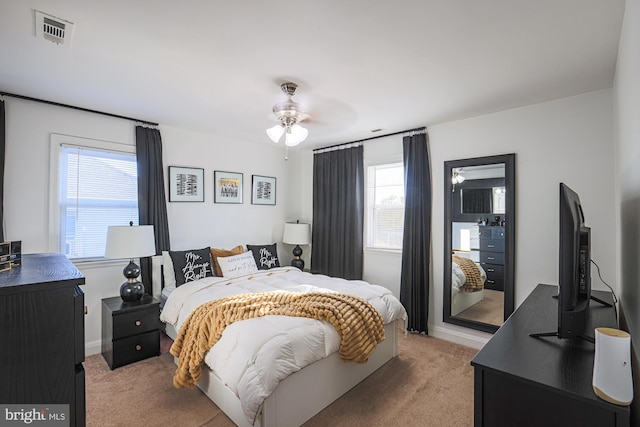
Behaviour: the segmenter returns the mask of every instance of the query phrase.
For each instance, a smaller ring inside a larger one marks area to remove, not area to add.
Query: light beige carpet
[[[500,326],[504,323],[504,292],[488,289],[484,289],[484,299],[455,316],[466,319]]]
[[[84,365],[86,374],[86,413],[87,426],[92,427],[121,426],[185,426],[234,426],[230,419],[223,413],[198,389],[177,389],[173,386],[172,379],[176,367],[170,354],[166,353],[159,356],[121,367],[111,371],[101,355],[94,355],[86,358]]]
[[[470,362],[477,350],[423,335],[409,334],[406,339],[400,338],[399,355],[306,423],[304,427],[327,426],[473,426],[473,372]],[[199,389],[175,389],[171,383],[176,367],[170,355],[165,354],[110,371],[101,355],[90,356],[85,360],[87,407],[87,426],[208,426],[225,427],[234,425]]]

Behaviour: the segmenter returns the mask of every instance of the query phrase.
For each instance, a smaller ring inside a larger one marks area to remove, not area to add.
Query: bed
[[[451,288],[452,298],[451,315],[455,316],[479,302],[483,300],[483,294],[484,284],[486,280],[486,273],[483,268],[473,261],[468,258],[455,255],[452,258],[452,275]],[[475,270],[472,275],[473,279],[467,277],[469,271]]]
[[[232,295],[254,292],[287,291],[292,292],[338,292],[357,296],[367,300],[380,314],[384,322],[385,339],[377,345],[365,364],[359,364],[342,361],[336,349],[341,340],[334,328],[326,322],[312,319],[286,316],[266,316],[233,323],[226,328],[220,339],[205,356],[205,366],[197,386],[239,426],[281,427],[301,425],[391,359],[397,355],[398,330],[406,330],[406,311],[388,289],[361,281],[348,281],[301,271],[294,267],[280,267],[248,273],[233,278],[209,277],[190,282],[176,288],[163,286],[163,265],[167,264],[167,257],[157,256],[152,259],[154,295],[162,301],[161,319],[165,324],[167,333],[173,340],[190,313],[203,303]],[[277,363],[267,368],[258,365],[264,361]]]

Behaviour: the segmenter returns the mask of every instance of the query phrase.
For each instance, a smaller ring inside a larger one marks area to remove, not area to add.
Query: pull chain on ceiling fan
[[[272,111],[274,115],[274,119],[281,123],[266,130],[267,134],[272,141],[278,143],[284,135],[285,139],[286,146],[295,146],[306,139],[308,135],[308,130],[300,125],[299,123],[309,118],[309,114],[300,111],[299,104],[291,100],[297,89],[296,83],[287,82],[281,84],[281,89],[288,97],[287,101],[274,105]]]

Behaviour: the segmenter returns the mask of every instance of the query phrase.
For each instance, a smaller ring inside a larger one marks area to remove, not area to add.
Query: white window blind
[[[402,249],[404,221],[404,168],[402,163],[394,163],[385,165],[369,166],[367,178],[368,221],[367,246],[372,248],[385,249]]]
[[[108,225],[127,225],[131,220],[136,226],[138,222],[137,183],[137,164],[135,154],[105,151],[98,149],[61,145],[59,153],[59,186],[58,190],[59,202],[59,251],[73,259],[86,258],[104,258],[107,229]]]

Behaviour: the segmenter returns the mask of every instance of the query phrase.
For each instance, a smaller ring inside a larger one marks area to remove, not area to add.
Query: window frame
[[[365,167],[365,208],[366,212],[364,220],[364,228],[365,232],[364,241],[364,248],[366,252],[378,252],[398,254],[402,254],[402,247],[398,248],[391,247],[373,246],[370,243],[371,239],[370,237],[374,225],[372,223],[374,205],[369,196],[369,172],[371,167],[391,167],[395,165],[401,166],[404,171],[404,164],[402,156],[393,156],[386,159],[380,159],[377,161],[366,162]],[[403,180],[403,188],[404,186],[404,178]]]
[[[59,252],[60,235],[59,230],[60,211],[59,207],[59,192],[60,152],[63,145],[69,147],[76,147],[85,149],[136,155],[136,149],[135,145],[62,134],[50,133],[50,164],[49,187],[49,228],[48,243],[49,251],[54,252]],[[111,262],[113,261],[105,257],[90,257],[85,258],[72,258],[71,260],[76,264],[104,262]]]

